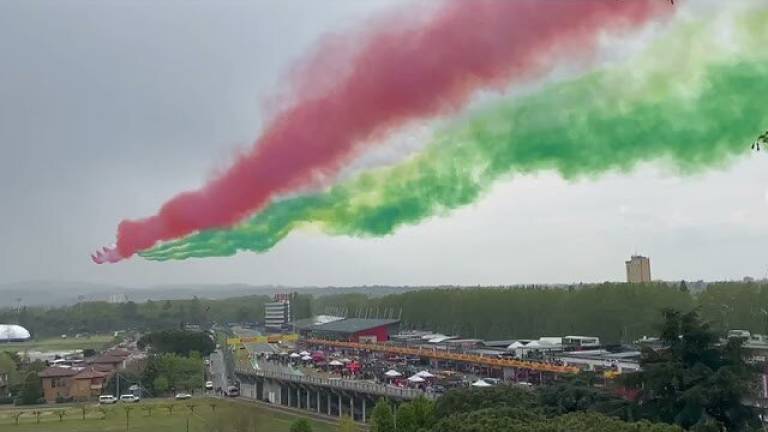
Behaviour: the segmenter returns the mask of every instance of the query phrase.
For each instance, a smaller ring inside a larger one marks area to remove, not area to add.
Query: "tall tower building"
[[[627,280],[628,283],[644,283],[651,282],[650,261],[648,257],[633,255],[630,260],[625,262],[626,266]]]
[[[268,331],[280,331],[284,329],[290,321],[291,319],[290,298],[288,294],[279,293],[274,295],[273,302],[265,303],[265,326]]]

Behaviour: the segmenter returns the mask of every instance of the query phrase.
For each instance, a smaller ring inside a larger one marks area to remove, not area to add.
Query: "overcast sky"
[[[367,0],[208,2],[43,1],[5,0],[0,5],[0,283],[34,279],[103,282],[134,286],[191,282],[308,285],[397,284],[496,284],[623,280],[625,259],[634,252],[650,255],[655,279],[734,279],[749,275],[763,278],[768,270],[768,154],[753,154],[730,168],[684,179],[648,165],[627,176],[611,175],[570,185],[549,173],[507,179],[477,204],[378,240],[329,237],[314,232],[296,232],[267,254],[242,253],[235,257],[156,263],[135,259],[115,265],[94,266],[88,253],[112,240],[119,220],[152,215],[164,201],[180,191],[198,187],[259,135],[265,100],[275,95],[291,65],[323,34],[352,27],[396,2]]]

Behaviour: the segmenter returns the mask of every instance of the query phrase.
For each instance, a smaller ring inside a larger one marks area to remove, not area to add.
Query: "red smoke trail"
[[[396,21],[378,23],[363,35],[352,35],[363,42],[347,66],[348,72],[333,85],[327,85],[327,77],[313,75],[312,67],[304,70],[298,88],[311,89],[314,81],[322,91],[308,91],[309,97],[296,101],[274,118],[249,153],[243,156],[228,170],[201,189],[180,194],[165,203],[157,214],[141,220],[125,220],[119,224],[116,250],[96,253],[95,262],[113,262],[153,246],[158,242],[177,238],[201,230],[231,225],[265,206],[271,198],[309,184],[321,173],[334,172],[367,142],[408,121],[454,111],[466,103],[474,91],[529,78],[549,70],[563,58],[571,60],[590,56],[602,31],[635,28],[672,9],[666,1],[658,0],[495,0],[447,1],[427,22],[415,27],[405,28]],[[311,57],[316,59],[324,56],[322,50]]]

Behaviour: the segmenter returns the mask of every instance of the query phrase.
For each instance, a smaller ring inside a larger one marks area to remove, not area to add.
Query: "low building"
[[[316,338],[355,342],[370,343],[386,342],[390,339],[390,335],[398,333],[400,320],[394,319],[378,319],[349,318],[322,324],[314,325],[307,329],[308,336]]]
[[[125,367],[130,356],[130,352],[123,350],[110,350],[94,358],[88,360],[87,363],[93,368],[102,372],[114,372]]]
[[[44,370],[38,374],[41,378],[44,396],[46,401],[51,403],[61,399],[65,400],[84,401],[93,399],[99,396],[102,392],[110,373],[98,371],[93,368],[80,368],[53,366]]]

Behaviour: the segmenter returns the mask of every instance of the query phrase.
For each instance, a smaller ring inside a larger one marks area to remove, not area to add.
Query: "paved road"
[[[213,381],[214,389],[225,389],[228,385],[228,376],[229,376],[224,359],[223,354],[221,350],[217,350],[210,355],[210,367],[211,381]]]
[[[252,363],[253,369],[262,370],[268,370],[281,373],[297,375],[303,375],[303,372],[289,365],[282,365],[271,362],[254,360]],[[255,344],[245,344],[247,351],[253,354],[263,353],[274,354],[280,352],[280,350],[275,344],[261,343]],[[261,336],[261,334],[258,330],[243,328],[235,325],[232,329],[236,336],[244,337]]]

